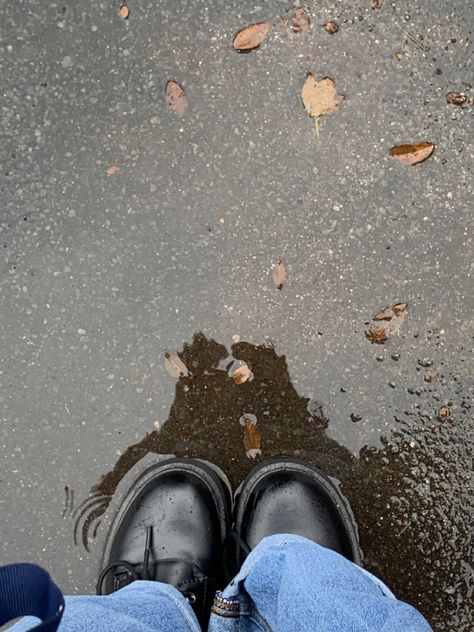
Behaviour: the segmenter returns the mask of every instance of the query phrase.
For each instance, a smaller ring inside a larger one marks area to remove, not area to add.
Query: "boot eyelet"
[[[188,603],[191,605],[195,603],[197,599],[195,594],[191,592],[186,592],[184,595]]]

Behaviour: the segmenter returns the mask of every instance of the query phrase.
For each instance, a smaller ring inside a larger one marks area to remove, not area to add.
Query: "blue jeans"
[[[409,605],[396,599],[389,589],[377,578],[339,555],[302,537],[282,534],[265,538],[247,558],[239,573],[224,591],[216,594],[208,630],[212,632],[346,632],[429,632],[431,628],[421,614]],[[66,605],[58,631],[115,632],[199,632],[200,628],[192,609],[178,590],[169,585],[148,581],[137,581],[108,596],[74,596],[65,598]],[[39,620],[25,617],[11,629],[17,632],[28,630]]]

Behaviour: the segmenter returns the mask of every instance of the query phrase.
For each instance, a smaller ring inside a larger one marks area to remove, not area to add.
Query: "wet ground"
[[[243,449],[241,414],[254,414],[262,434],[262,458],[286,453],[310,460],[340,480],[358,521],[366,565],[427,616],[435,630],[472,630],[474,585],[473,374],[472,109],[447,104],[448,91],[471,93],[473,3],[457,1],[392,3],[382,0],[381,9],[371,10],[369,2],[321,2],[312,7],[312,31],[306,36],[290,31],[291,2],[129,2],[130,18],[122,21],[114,3],[30,2],[4,3],[1,31],[1,359],[1,562],[28,560],[44,564],[67,593],[93,592],[99,549],[108,516],[125,485],[156,453],[201,456],[220,464],[235,486],[253,465]],[[345,100],[337,112],[321,117],[318,136],[298,97],[308,70],[318,78],[331,75]],[[398,300],[409,303],[401,330],[384,344],[371,344],[364,334],[375,311]],[[245,24],[259,21],[273,22],[270,34],[260,49],[242,56],[231,50],[232,35]],[[386,154],[393,144],[434,141],[436,153],[424,163],[411,167],[391,161]],[[181,119],[167,108],[163,93],[169,78],[179,82],[188,94],[188,109]],[[224,370],[233,357],[252,365],[254,379],[237,386]],[[191,375],[174,379],[165,370],[165,353],[179,353]],[[280,292],[272,281],[272,266],[282,258],[289,274]],[[340,31],[330,36],[320,25],[332,18]]]

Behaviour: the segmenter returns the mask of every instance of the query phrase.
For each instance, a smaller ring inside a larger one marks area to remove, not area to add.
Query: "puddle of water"
[[[366,567],[386,581],[399,597],[412,603],[432,621],[442,620],[442,612],[455,611],[455,605],[468,600],[474,589],[474,574],[469,562],[474,546],[469,526],[473,508],[471,498],[466,504],[466,494],[472,487],[472,475],[466,465],[472,457],[472,446],[462,444],[463,425],[470,413],[470,401],[460,388],[456,392],[460,402],[450,402],[452,410],[458,411],[447,421],[426,414],[420,405],[418,412],[404,411],[396,419],[398,428],[382,439],[382,447],[365,447],[356,456],[328,435],[325,428],[332,423],[323,413],[323,402],[300,396],[292,384],[285,356],[279,356],[273,347],[240,341],[233,345],[230,354],[226,347],[197,333],[191,344],[185,344],[180,357],[191,373],[177,381],[174,401],[167,421],[159,431],[150,432],[121,455],[114,467],[92,488],[90,496],[75,510],[75,538],[87,548],[97,534],[101,518],[108,506],[118,485],[127,472],[149,453],[205,458],[223,468],[235,488],[256,463],[247,457],[243,442],[242,415],[255,415],[262,437],[262,459],[285,455],[306,459],[340,481],[358,522]],[[253,379],[237,385],[227,371],[234,360],[237,367],[245,363],[252,367]]]

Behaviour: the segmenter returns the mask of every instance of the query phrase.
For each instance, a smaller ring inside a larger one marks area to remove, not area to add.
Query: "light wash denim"
[[[239,573],[225,590],[216,595],[208,628],[209,632],[428,632],[432,629],[421,614],[408,604],[398,600],[380,580],[336,553],[299,536],[282,534],[265,538],[247,558]],[[66,597],[66,605],[63,617],[58,629],[63,632],[199,632],[200,628],[193,611],[183,596],[173,587],[158,582],[138,581],[108,596],[78,596]],[[26,617],[11,628],[16,632],[28,630],[38,620]]]

